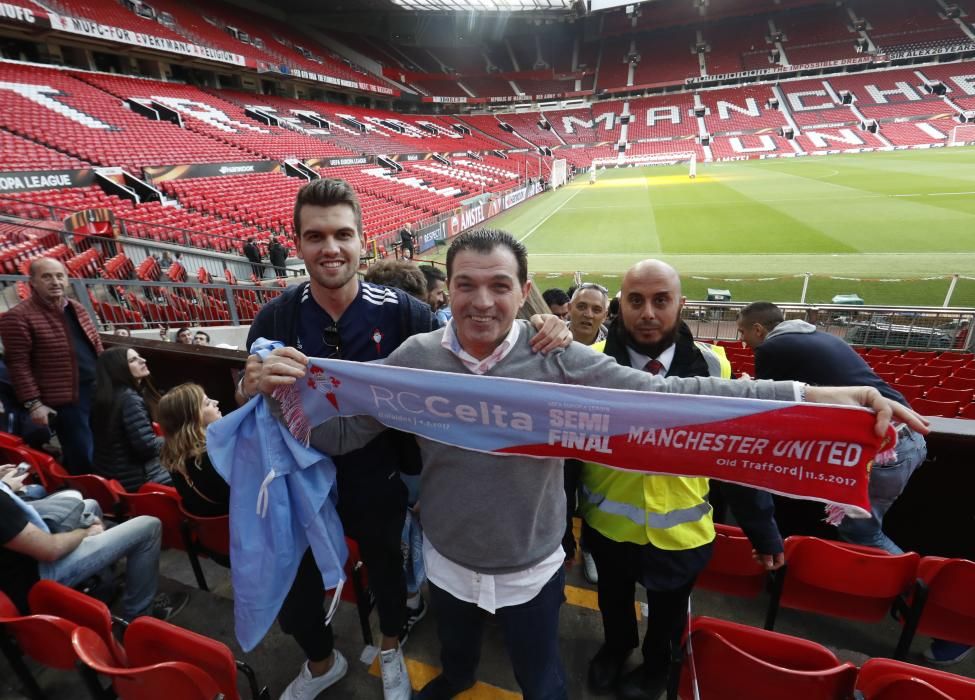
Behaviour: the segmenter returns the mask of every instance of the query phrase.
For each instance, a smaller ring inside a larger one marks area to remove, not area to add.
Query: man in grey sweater
[[[425,562],[438,623],[443,671],[420,692],[419,699],[451,698],[474,685],[485,610],[497,616],[518,683],[526,700],[560,700],[568,697],[564,670],[558,653],[558,616],[564,582],[562,539],[565,520],[562,460],[484,454],[418,438],[424,465],[421,481]],[[529,290],[526,248],[505,232],[479,229],[458,236],[448,251],[447,270],[453,319],[444,329],[411,337],[387,358],[385,363],[433,370],[615,388],[693,394],[810,401],[869,406],[878,412],[877,428],[884,431],[893,413],[924,428],[919,417],[868,388],[827,389],[788,382],[719,380],[706,377],[663,378],[626,367],[577,343],[543,356],[530,351],[531,326],[514,319]],[[326,453],[339,454],[365,444],[386,427],[369,417],[333,419],[313,429],[312,444]],[[267,396],[278,385],[292,383],[305,375],[307,358],[292,347],[275,351],[262,366],[258,389]]]

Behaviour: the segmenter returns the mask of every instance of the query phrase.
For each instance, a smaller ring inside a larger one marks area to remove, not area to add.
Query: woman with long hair
[[[149,370],[145,359],[133,348],[115,347],[107,350],[99,356],[96,366],[96,386],[91,415],[91,424],[94,440],[94,471],[107,478],[117,479],[127,491],[134,492],[147,482],[171,484],[170,474],[160,465],[159,455],[163,440],[154,434],[151,415],[159,396],[149,378]]]
[[[206,427],[222,417],[218,402],[207,397],[202,387],[193,383],[185,383],[174,388],[161,399],[158,410],[158,419],[165,435],[165,441],[161,453],[161,463],[171,474],[173,483],[180,494],[184,509],[191,514],[202,517],[213,517],[227,514],[229,506],[229,486],[213,468],[206,451]]]

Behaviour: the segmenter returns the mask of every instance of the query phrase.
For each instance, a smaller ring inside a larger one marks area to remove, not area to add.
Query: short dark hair
[[[208,342],[212,341],[210,335],[206,332],[202,330],[197,330],[194,334],[194,338],[197,336],[201,335],[205,337],[207,341]]]
[[[528,282],[527,251],[524,245],[507,232],[499,229],[477,229],[462,233],[454,239],[448,250],[446,260],[448,281],[452,277],[453,261],[457,254],[465,250],[469,250],[484,254],[488,254],[498,247],[506,247],[512,252],[517,262],[519,282],[523,285]]]
[[[546,290],[541,294],[546,304],[550,307],[554,305],[562,305],[570,303],[570,297],[564,290],[557,288],[551,288]]]
[[[407,260],[384,259],[370,266],[364,276],[365,281],[397,288],[422,301],[426,302],[427,288],[426,278],[416,264]]]
[[[446,282],[446,275],[444,271],[432,265],[420,265],[419,269],[425,275],[428,290],[438,282]]]
[[[345,204],[351,208],[355,217],[356,229],[359,236],[363,238],[362,217],[361,206],[357,195],[351,185],[344,180],[324,178],[319,178],[306,184],[298,191],[295,203],[293,218],[294,231],[296,238],[301,238],[300,219],[301,210],[305,205],[327,207]]]
[[[774,329],[777,325],[785,320],[782,311],[774,303],[766,301],[758,301],[749,304],[739,311],[738,317],[743,320],[750,323],[758,323],[768,330]]]

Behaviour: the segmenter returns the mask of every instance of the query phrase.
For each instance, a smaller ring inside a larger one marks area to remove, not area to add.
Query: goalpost
[[[958,146],[975,145],[975,123],[966,123],[954,127],[952,131],[949,146]]]
[[[641,154],[635,155],[621,154],[614,156],[593,159],[590,170],[591,180],[595,178],[596,173],[607,168],[634,167],[649,167],[667,165],[676,165],[684,163],[688,164],[688,177],[695,180],[697,172],[697,158],[695,152],[679,152],[673,153]]]
[[[550,185],[553,190],[567,183],[568,175],[567,161],[564,159],[557,159],[552,162],[550,177]]]

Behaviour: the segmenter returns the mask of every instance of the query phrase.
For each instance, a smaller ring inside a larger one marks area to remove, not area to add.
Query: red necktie
[[[657,375],[663,370],[664,366],[658,359],[652,359],[645,365],[644,370],[652,374]]]

